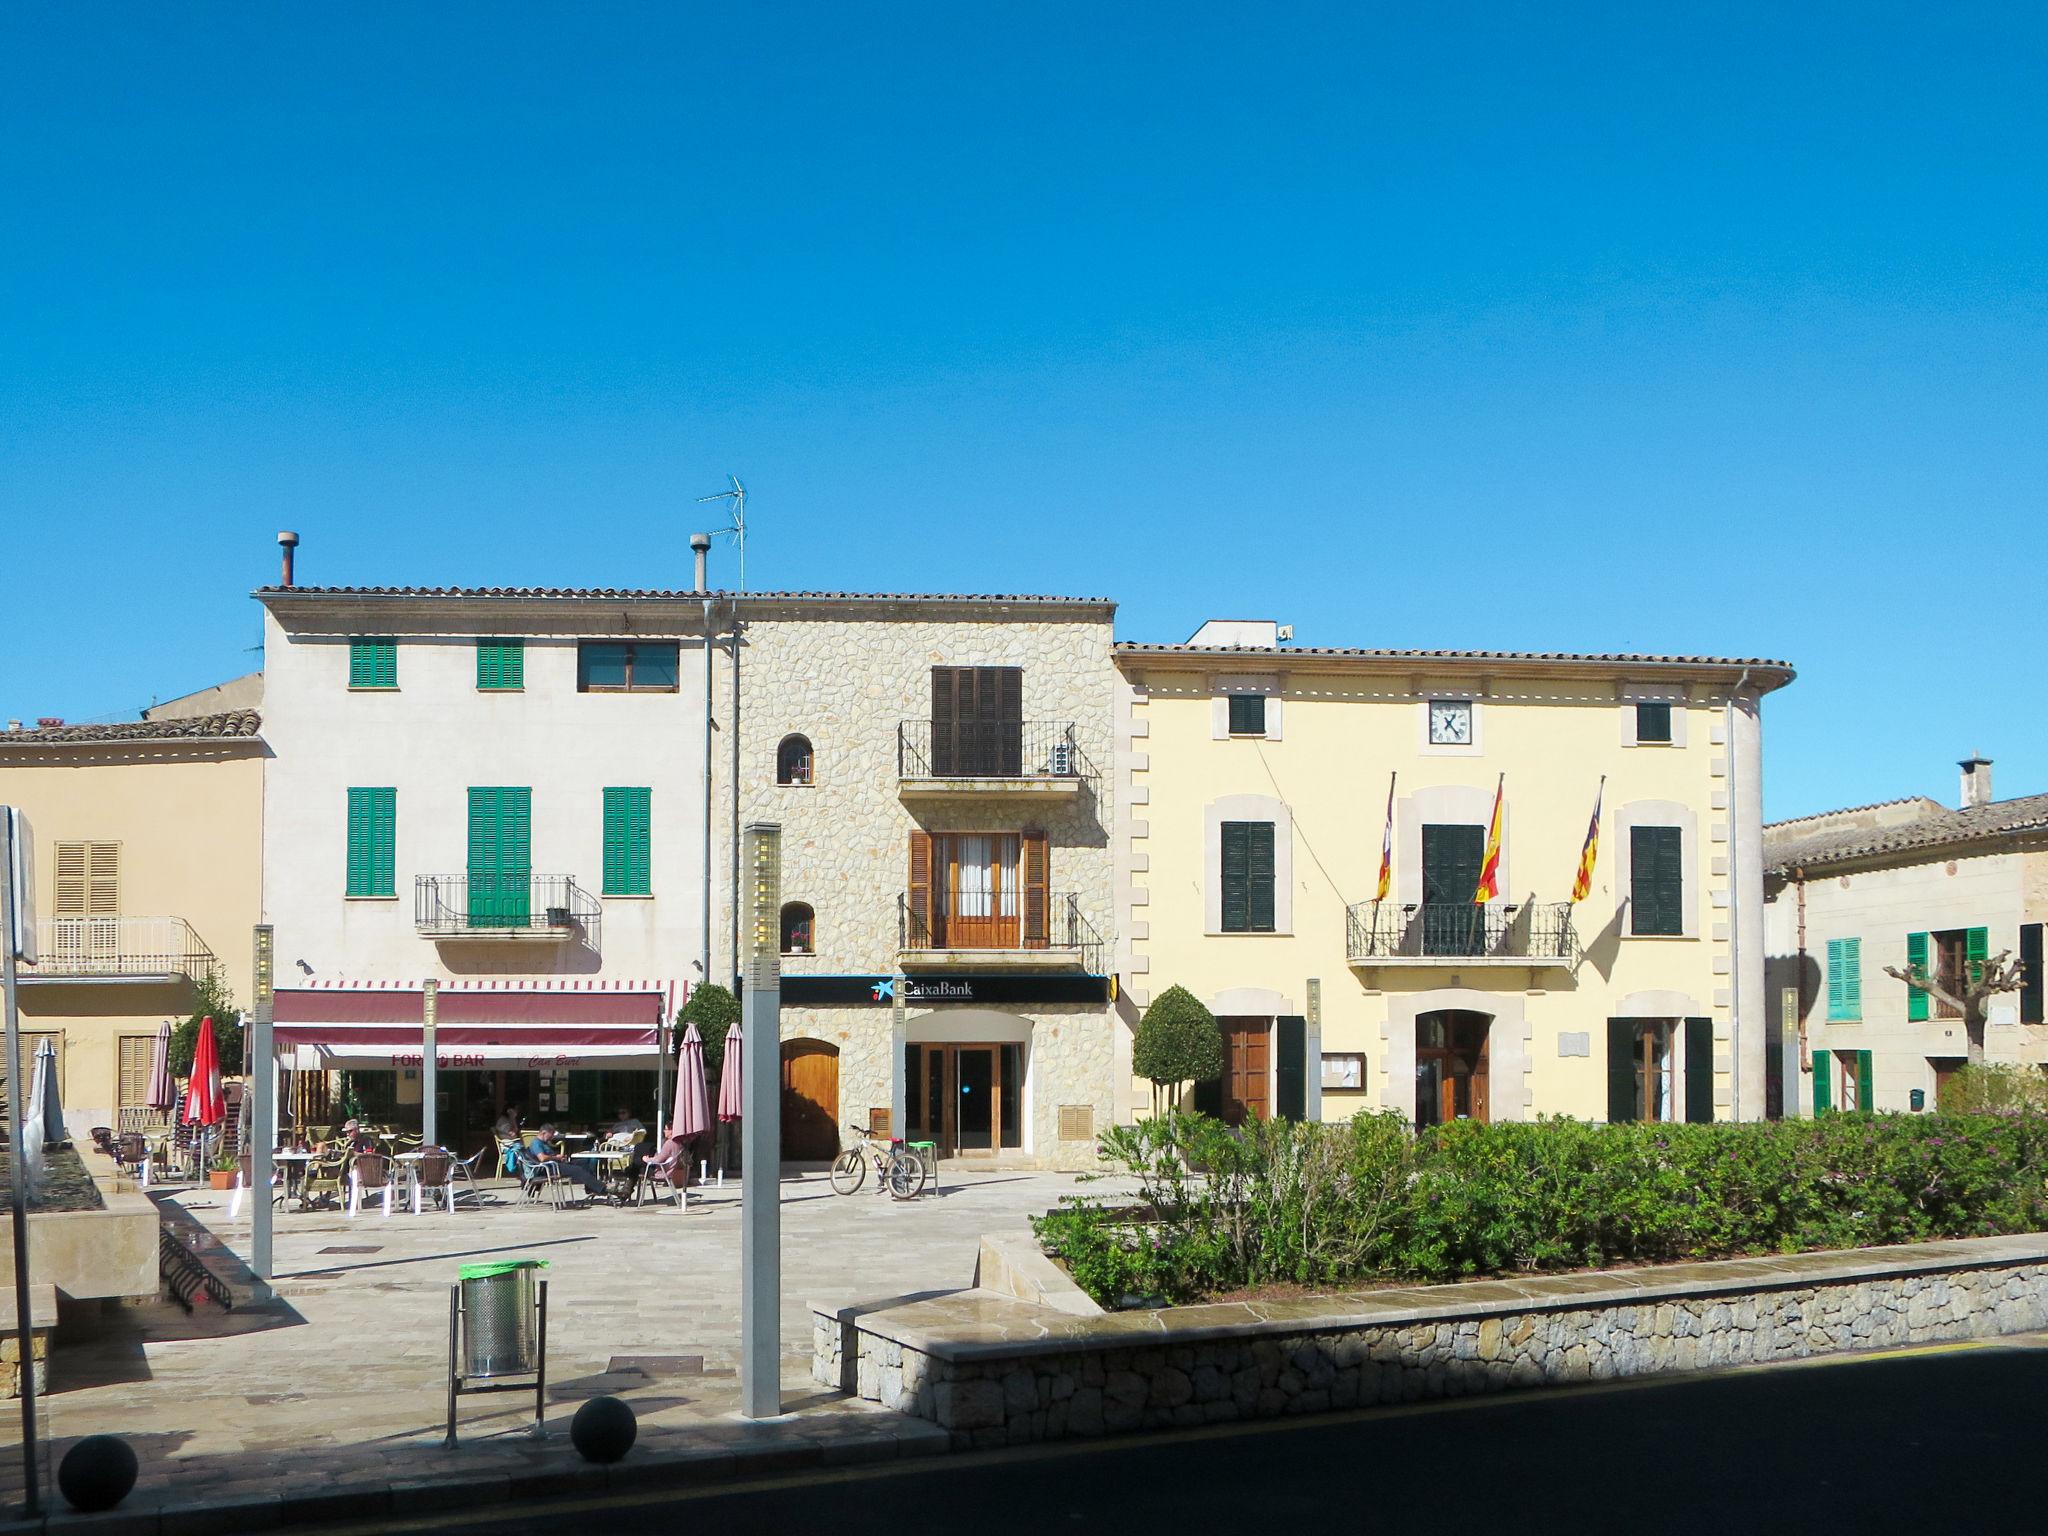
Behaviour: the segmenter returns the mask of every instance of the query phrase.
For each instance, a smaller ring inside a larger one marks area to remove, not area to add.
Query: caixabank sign
[[[849,976],[783,976],[780,983],[780,1001],[786,1006],[892,1006],[899,1000],[910,1006],[954,1005],[1101,1004],[1111,999],[1109,978],[1090,975],[1051,975],[958,974],[941,977]]]

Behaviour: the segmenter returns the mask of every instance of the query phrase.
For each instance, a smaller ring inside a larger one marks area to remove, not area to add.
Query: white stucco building
[[[2023,989],[1991,999],[1983,1049],[1986,1061],[2048,1064],[2048,1026],[2043,1023],[2042,923],[2048,918],[2048,794],[1993,800],[1990,761],[1974,756],[1962,762],[1960,805],[1954,810],[1919,796],[1778,822],[1765,829],[1767,938],[1773,1015],[1782,1021],[1786,1056],[1787,1114],[1849,1108],[1903,1111],[1936,1107],[1944,1083],[1969,1054],[1962,1021],[1930,995],[1886,974],[1887,966],[1951,977],[2004,952],[2025,963]]]

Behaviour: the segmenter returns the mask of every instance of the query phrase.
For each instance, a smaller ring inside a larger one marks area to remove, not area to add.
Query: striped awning
[[[554,983],[469,980],[442,982],[438,993],[435,1041],[437,1070],[487,1067],[558,1071],[579,1066],[654,1067],[660,1047],[660,1027],[676,1006],[676,987],[670,982],[579,979]],[[419,1066],[423,1058],[424,989],[417,983],[341,982],[275,991],[273,1044],[295,1069]]]

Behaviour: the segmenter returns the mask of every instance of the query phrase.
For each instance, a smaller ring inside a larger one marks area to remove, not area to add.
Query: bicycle
[[[923,1161],[897,1141],[885,1142],[868,1129],[857,1125],[848,1125],[858,1141],[840,1152],[831,1165],[830,1181],[834,1194],[851,1195],[861,1188],[871,1163],[878,1177],[878,1193],[885,1192],[898,1201],[913,1199],[922,1191],[927,1175]]]

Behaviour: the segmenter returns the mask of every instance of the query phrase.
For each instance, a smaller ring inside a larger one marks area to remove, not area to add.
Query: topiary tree
[[[1225,1063],[1222,1033],[1211,1011],[1182,986],[1172,985],[1153,999],[1140,1019],[1134,1036],[1133,1069],[1153,1084],[1153,1111],[1157,1115],[1162,1088],[1170,1084],[1176,1100],[1182,1084],[1220,1077]]]
[[[173,1074],[180,1077],[190,1076],[201,1020],[210,1016],[213,1020],[220,1070],[224,1076],[239,1075],[243,1069],[243,1034],[239,1012],[233,1000],[223,971],[215,969],[193,983],[193,1012],[174,1025],[168,1061]]]
[[[681,1035],[690,1023],[695,1023],[703,1040],[705,1065],[708,1077],[715,1083],[721,1072],[724,1043],[729,1029],[741,1016],[741,1004],[732,991],[716,983],[706,983],[693,989],[689,998],[675,1018],[678,1049]]]

